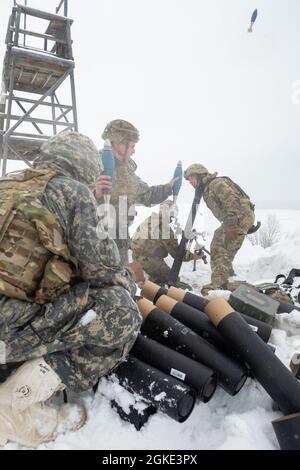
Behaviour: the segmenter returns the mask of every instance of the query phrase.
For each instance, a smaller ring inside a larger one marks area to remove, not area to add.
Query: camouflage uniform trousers
[[[170,270],[169,266],[164,262],[164,260],[158,257],[152,257],[137,255],[135,252],[134,256],[134,260],[138,261],[142,266],[143,270],[149,275],[151,281],[156,283],[160,285],[167,283],[169,278]]]
[[[80,392],[86,390],[94,385],[100,377],[111,371],[128,352],[134,344],[141,322],[141,317],[135,303],[126,290],[118,286],[112,286],[100,288],[89,288],[88,283],[81,283],[72,287],[69,292],[61,296],[54,301],[43,305],[32,304],[3,296],[0,301],[0,342],[5,345],[6,363],[21,363],[28,360],[43,357],[59,376],[66,387],[76,392]]]
[[[228,283],[228,278],[232,275],[233,269],[232,263],[236,254],[242,245],[249,229],[254,224],[254,212],[250,209],[244,218],[236,227],[236,236],[230,240],[227,239],[223,223],[216,231],[215,231],[210,249],[211,255],[211,268],[212,272],[211,277],[211,284],[216,288],[220,287]]]

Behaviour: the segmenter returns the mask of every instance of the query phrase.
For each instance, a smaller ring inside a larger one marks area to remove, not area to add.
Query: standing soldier
[[[207,206],[212,212],[215,217],[221,222],[221,226],[215,231],[210,249],[211,255],[211,283],[202,287],[202,293],[206,293],[209,289],[226,289],[229,277],[234,275],[232,263],[235,256],[242,244],[247,234],[252,233],[258,229],[259,225],[253,226],[255,218],[254,211],[254,206],[245,192],[227,176],[217,177],[217,173],[211,174],[202,164],[191,164],[185,171],[184,176],[196,190],[198,187],[203,193],[203,198]]]
[[[164,260],[170,254],[174,259],[178,247],[178,243],[170,226],[172,215],[172,209],[173,203],[170,199],[160,204],[159,214],[152,212],[151,216],[144,220],[138,228],[132,238],[131,245],[133,259],[139,262],[144,270],[149,276],[150,280],[160,285],[167,284],[170,272],[170,268]],[[193,290],[189,285],[183,282],[179,279],[175,286],[185,289]],[[186,253],[185,261],[189,261],[195,258],[191,252]]]
[[[108,123],[102,135],[103,140],[109,139],[111,143],[115,159],[115,179],[113,184],[110,177],[102,175],[97,180],[95,193],[98,203],[103,202],[103,189],[111,189],[110,204],[115,207],[116,217],[115,221],[116,225],[116,243],[119,249],[122,264],[128,263],[128,250],[130,246],[130,242],[128,228],[132,224],[136,214],[134,205],[137,204],[149,207],[160,203],[167,199],[172,194],[172,190],[175,180],[173,179],[167,184],[155,186],[150,186],[144,182],[135,174],[137,166],[131,157],[135,152],[135,145],[139,140],[139,132],[132,124],[124,120],[118,119]]]

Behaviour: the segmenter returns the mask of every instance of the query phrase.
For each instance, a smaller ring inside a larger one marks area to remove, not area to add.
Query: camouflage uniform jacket
[[[135,174],[137,167],[136,163],[131,159],[124,161],[115,158],[115,178],[111,195],[110,202],[114,207],[116,211],[116,223],[117,225],[116,238],[125,238],[128,234],[128,228],[132,223],[136,214],[135,211],[135,205],[141,205],[149,207],[163,202],[172,192],[172,190],[168,184],[163,185],[151,186],[144,182]],[[125,215],[124,222],[122,219],[122,226],[119,226],[119,218],[120,202],[124,201]]]
[[[133,295],[135,291],[135,284],[129,270],[120,266],[119,261],[119,254],[115,243],[109,237],[101,241],[98,237],[96,231],[98,220],[96,213],[96,202],[90,190],[84,185],[68,178],[59,176],[52,179],[48,184],[45,193],[43,202],[51,211],[55,213],[60,223],[64,230],[66,242],[72,256],[77,260],[80,278],[81,280],[88,281],[91,287],[103,287],[109,285],[119,285],[125,288]]]
[[[96,200],[87,185],[94,183],[101,170],[99,162],[99,155],[95,146],[90,147],[90,140],[78,134],[78,139],[74,141],[73,151],[69,153],[69,147],[64,148],[62,139],[53,139],[43,145],[41,153],[34,164],[37,169],[48,168],[56,170],[57,176],[53,177],[47,185],[43,198],[44,205],[56,215],[64,232],[65,240],[72,256],[77,260],[79,272],[79,284],[75,284],[68,294],[63,295],[53,302],[42,306],[13,299],[1,298],[0,339],[6,344],[6,363],[17,362],[43,356],[46,360],[58,373],[66,384],[75,390],[86,389],[94,383],[96,378],[105,373],[117,362],[122,344],[121,340],[117,355],[109,347],[97,349],[97,344],[103,344],[103,335],[108,343],[113,335],[114,319],[106,325],[108,332],[104,332],[99,325],[104,324],[101,315],[86,326],[80,323],[80,318],[92,305],[88,304],[94,296],[101,308],[110,310],[114,313],[114,299],[123,297],[123,305],[130,305],[124,315],[125,326],[130,325],[131,334],[138,330],[141,320],[137,309],[130,295],[134,295],[136,288],[131,271],[119,265],[119,254],[114,241],[108,238],[100,241],[96,232],[98,220],[96,213]],[[62,138],[68,140],[68,132]]]
[[[254,206],[251,202],[248,196],[244,193],[242,189],[227,177],[215,177],[215,175],[209,175],[204,180],[205,188],[203,194],[203,198],[207,206],[213,213],[216,218],[226,226],[234,226],[238,225],[249,211],[253,212]]]
[[[91,287],[101,287],[107,285],[120,285],[132,293],[136,290],[134,281],[129,271],[121,267],[118,251],[114,242],[109,238],[100,241],[96,231],[98,220],[96,212],[96,201],[88,186],[95,182],[101,171],[99,157],[97,152],[97,164],[93,148],[87,151],[87,142],[83,142],[82,149],[79,142],[72,153],[66,148],[66,157],[64,153],[62,140],[56,145],[55,138],[53,143],[45,144],[45,149],[35,161],[35,168],[49,167],[57,171],[57,176],[50,181],[46,188],[43,201],[47,208],[56,215],[64,232],[66,243],[72,256],[77,260],[80,279],[84,281],[88,281]]]
[[[133,251],[133,255],[154,258],[162,259],[170,255],[174,258],[178,247],[178,242],[170,225],[164,222],[159,214],[153,212],[150,217],[149,217],[140,224],[132,238],[131,244],[131,248]],[[188,251],[184,260],[189,262],[192,258],[192,254]]]

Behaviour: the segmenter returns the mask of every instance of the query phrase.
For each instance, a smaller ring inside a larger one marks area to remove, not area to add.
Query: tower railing
[[[43,142],[60,131],[70,129],[78,131],[74,75],[74,69],[75,65],[72,52],[71,25],[73,21],[66,16],[56,14],[63,8],[65,15],[68,10],[68,0],[62,0],[58,6],[55,14],[29,7],[26,0],[23,6],[15,2],[9,19],[6,37],[6,44],[7,48],[4,60],[2,79],[2,91],[0,99],[0,156],[2,164],[2,175],[6,174],[7,160],[23,159],[28,165]],[[70,78],[70,87],[67,86],[66,78]],[[62,94],[62,100],[57,94]]]

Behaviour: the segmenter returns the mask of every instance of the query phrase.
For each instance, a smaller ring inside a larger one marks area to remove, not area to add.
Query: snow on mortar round
[[[126,360],[121,363],[114,369],[113,373],[118,379],[120,383],[124,388],[132,393],[140,395],[146,402],[150,403],[164,413],[173,419],[179,422],[184,422],[189,416],[194,408],[196,397],[196,393],[192,388],[176,379],[147,364],[133,356],[129,355]]]
[[[147,338],[140,334],[132,348],[130,354],[167,374],[172,376],[182,381],[194,389],[197,393],[197,398],[206,403],[211,399],[215,391],[217,384],[217,378],[215,373],[209,368],[165,346],[150,338]],[[141,301],[138,307],[142,310]]]

